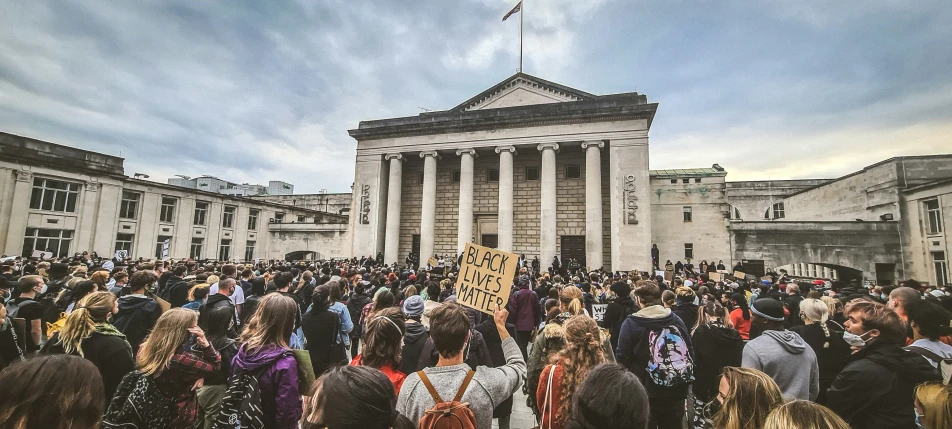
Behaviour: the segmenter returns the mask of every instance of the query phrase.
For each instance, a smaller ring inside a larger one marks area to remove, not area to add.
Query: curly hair
[[[363,340],[363,346],[360,364],[378,369],[388,364],[395,369],[399,368],[401,362],[403,341],[403,337],[406,330],[404,316],[400,308],[389,307],[375,313],[367,322]]]
[[[606,361],[602,347],[602,343],[598,326],[593,319],[584,315],[577,315],[568,319],[563,325],[565,334],[566,346],[559,354],[557,359],[562,363],[564,369],[561,394],[559,399],[560,403],[557,416],[560,421],[568,418],[570,405],[574,393],[585,379],[591,369]]]

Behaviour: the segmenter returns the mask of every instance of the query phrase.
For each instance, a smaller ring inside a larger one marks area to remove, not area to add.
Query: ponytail
[[[63,327],[59,332],[59,342],[62,346],[66,354],[77,354],[83,358],[82,342],[94,332],[97,324],[105,322],[115,305],[115,296],[109,292],[96,292],[85,297],[77,303],[74,309],[67,317]]]
[[[582,296],[582,292],[578,287],[572,286],[567,286],[559,293],[559,299],[564,311],[567,311],[573,315],[583,314],[583,308],[581,300]]]

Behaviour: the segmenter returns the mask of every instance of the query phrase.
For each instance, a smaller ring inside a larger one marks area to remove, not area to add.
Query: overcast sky
[[[219,1],[7,1],[0,3],[0,130],[126,158],[126,174],[144,173],[161,182],[175,174],[209,174],[237,182],[289,181],[297,192],[348,191],[352,181],[356,142],[346,134],[362,120],[415,115],[423,109],[446,110],[515,73],[518,63],[518,18],[499,22],[516,0],[383,0]],[[716,162],[728,169],[728,180],[836,177],[895,155],[952,153],[952,11],[948,1],[829,0],[825,1],[527,0],[525,20],[525,72],[595,94],[638,91],[660,105],[650,133],[651,168],[707,167]]]

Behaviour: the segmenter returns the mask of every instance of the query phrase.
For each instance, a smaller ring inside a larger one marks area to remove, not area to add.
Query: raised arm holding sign
[[[457,302],[465,306],[470,307],[487,314],[493,315],[497,305],[504,308],[508,302],[517,268],[518,256],[508,252],[501,251],[477,245],[468,242],[465,248],[457,282]]]

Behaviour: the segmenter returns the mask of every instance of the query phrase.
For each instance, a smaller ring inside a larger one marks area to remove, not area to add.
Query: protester
[[[340,284],[336,282],[331,282],[327,285],[329,286],[330,311],[337,313],[340,320],[340,330],[337,336],[337,341],[344,344],[345,350],[350,347],[350,338],[349,334],[354,328],[354,324],[351,318],[346,304],[341,302],[343,294]]]
[[[221,367],[205,378],[203,384],[197,391],[197,398],[201,413],[199,420],[205,429],[212,429],[220,411],[220,405],[225,393],[232,360],[236,356],[238,349],[235,340],[229,337],[235,322],[233,309],[229,306],[219,306],[206,310],[206,321],[208,328],[205,332],[207,340],[221,356]]]
[[[641,310],[628,317],[622,326],[616,352],[617,360],[642,380],[648,394],[651,412],[649,428],[680,428],[685,412],[685,401],[691,384],[694,380],[694,353],[689,330],[678,317],[662,305],[660,289],[656,283],[650,281],[635,289],[634,293]]]
[[[182,278],[186,275],[188,268],[184,265],[179,265],[172,269],[172,274],[167,281],[165,286],[159,294],[161,298],[169,302],[172,308],[176,308],[181,307],[188,302],[188,296],[189,284]]]
[[[490,362],[487,366],[495,368],[507,365],[505,353],[502,344],[502,338],[500,337],[493,318],[487,317],[481,315],[482,319],[473,329],[480,333],[484,341],[490,358]],[[499,429],[510,429],[511,418],[514,400],[512,394],[493,409],[493,418],[497,421]],[[515,326],[511,324],[507,323],[506,328],[513,336]],[[408,329],[414,325],[408,324]],[[406,342],[404,352],[406,353]]]
[[[424,305],[424,311],[423,316],[421,319],[421,323],[429,329],[430,326],[429,321],[429,315],[434,310],[441,305],[439,298],[440,292],[440,286],[438,282],[430,281],[426,283],[426,288],[427,296]]]
[[[99,372],[94,364],[80,357],[67,355],[51,355],[38,357],[14,364],[4,369],[0,375],[0,427],[15,429],[98,429],[103,416],[104,398],[103,384]]]
[[[400,309],[391,307],[375,313],[373,317],[367,322],[362,353],[358,355],[351,361],[350,366],[368,366],[382,371],[391,381],[398,395],[407,375],[397,369],[401,367],[403,339],[406,329],[404,316]]]
[[[848,357],[846,366],[834,380],[827,393],[827,406],[854,428],[916,428],[913,399],[915,387],[923,382],[940,380],[939,373],[930,363],[919,355],[902,349],[906,339],[905,327],[897,314],[884,305],[863,299],[854,299],[845,308],[846,320],[844,338],[856,351]]]
[[[261,299],[265,296],[267,280],[261,276],[251,281],[250,292],[246,297],[241,314],[241,327],[246,326],[256,311]]]
[[[819,393],[815,401],[820,404],[826,404],[826,392],[832,382],[845,365],[846,359],[851,353],[850,347],[843,339],[843,330],[836,323],[829,320],[829,306],[820,300],[808,298],[800,301],[798,310],[803,324],[789,329],[801,337],[815,353],[819,370]]]
[[[201,283],[193,286],[189,289],[188,296],[189,302],[181,307],[199,312],[209,294],[210,289],[208,283]]]
[[[611,362],[595,366],[574,393],[566,425],[566,429],[648,429],[649,402],[647,393],[637,377],[620,365]]]
[[[742,293],[735,293],[730,295],[730,302],[734,309],[731,311],[730,316],[731,322],[733,326],[740,334],[743,340],[750,340],[751,322],[751,316],[747,299]]]
[[[528,359],[528,355],[527,348],[533,332],[542,320],[542,314],[539,301],[539,297],[530,288],[530,284],[528,276],[522,276],[518,282],[518,290],[509,297],[508,309],[514,320],[516,334],[515,338],[523,355],[523,360]]]
[[[763,423],[770,411],[783,403],[781,390],[770,376],[756,369],[733,367],[725,367],[719,383],[718,393],[709,406],[716,411],[710,420],[714,427],[720,429],[758,429],[763,427]]]
[[[340,320],[337,314],[329,310],[330,304],[330,289],[326,284],[316,287],[312,295],[312,304],[310,310],[302,316],[302,328],[307,344],[307,348],[315,375],[320,376],[333,366],[346,363],[346,352],[342,343],[338,343],[337,334],[340,330]]]
[[[314,393],[304,407],[304,415],[301,421],[301,429],[413,429],[417,427],[407,417],[397,412],[395,406],[397,399],[391,384],[386,376],[378,370],[369,367],[357,366],[334,367],[314,383]]]
[[[697,324],[692,334],[692,342],[695,354],[695,364],[694,371],[695,381],[692,387],[694,398],[693,428],[704,428],[706,424],[703,418],[703,412],[704,406],[714,400],[718,393],[719,383],[725,367],[741,367],[743,351],[745,344],[737,330],[732,328],[727,309],[717,302],[711,301],[706,304],[699,311]]]
[[[950,327],[950,314],[938,304],[923,299],[919,299],[904,305],[904,309],[907,315],[908,324],[912,329],[914,342],[906,349],[918,353],[927,359],[936,368],[943,359],[952,359],[952,346],[940,341],[940,337],[952,334],[952,327]]]
[[[541,423],[547,428],[561,429],[567,419],[569,407],[576,389],[585,379],[591,369],[605,361],[599,330],[594,320],[583,315],[570,317],[564,324],[566,346],[560,352],[557,361],[545,367],[542,371],[537,389],[536,400]]]
[[[751,305],[752,325],[762,328],[763,334],[747,343],[744,349],[742,366],[746,368],[750,368],[765,372],[776,382],[784,396],[791,399],[814,400],[819,393],[819,369],[816,355],[804,340],[795,332],[785,330],[784,325],[785,317],[784,308],[781,302],[771,298],[760,298]]]
[[[260,301],[256,313],[245,327],[240,339],[239,351],[232,363],[230,384],[242,379],[235,374],[255,378],[260,393],[262,418],[265,427],[283,429],[295,429],[302,413],[302,407],[299,392],[297,362],[288,345],[299,307],[292,298],[278,293],[274,293],[266,296]],[[248,424],[242,419],[241,425]]]
[[[464,361],[464,349],[470,333],[470,319],[465,310],[455,303],[446,303],[432,312],[430,334],[439,353],[439,364],[408,376],[400,390],[396,410],[409,418],[411,422],[418,422],[437,404],[429,392],[430,386],[443,401],[454,398],[459,402],[467,403],[469,408],[475,416],[475,427],[490,429],[493,409],[516,391],[526,374],[526,367],[517,344],[510,336],[505,325],[508,315],[507,309],[497,307],[494,316],[497,330],[502,341],[507,364],[499,368],[480,367],[473,371]]]
[[[952,387],[936,383],[925,383],[917,387],[915,391],[915,412],[916,416],[915,421],[916,425],[922,428],[935,429],[952,429]]]
[[[104,385],[104,400],[103,407],[107,406],[123,377],[135,368],[132,349],[125,336],[107,321],[116,311],[116,297],[108,292],[97,292],[86,296],[66,319],[64,326],[49,339],[41,351],[44,354],[67,354],[79,356],[93,363],[99,371]]]
[[[764,422],[763,429],[850,429],[849,425],[829,409],[821,405],[802,400],[797,400],[783,404],[771,411]],[[932,429],[934,426],[927,426]]]
[[[217,308],[228,308],[232,312],[233,316],[237,316],[237,311],[236,306],[230,298],[238,289],[236,280],[232,278],[226,278],[220,280],[217,284],[218,286],[214,292],[209,288],[209,295],[199,310],[199,325],[203,330],[208,331],[209,327],[208,314],[213,310]]]
[[[61,295],[55,302],[56,309],[54,318],[59,318],[61,311],[67,315],[72,312],[78,302],[85,297],[92,293],[106,290],[104,287],[100,288],[97,282],[87,280],[78,283],[76,286]],[[56,319],[50,317],[51,321]],[[99,270],[97,273],[104,272]]]
[[[359,322],[362,310],[365,306],[372,302],[372,298],[366,294],[366,289],[371,283],[362,281],[354,286],[354,291],[347,301],[346,305],[350,318],[352,322],[357,321]],[[359,344],[363,333],[362,323],[355,323],[353,328],[349,334],[351,345],[351,356],[356,356],[359,352],[360,348]]]
[[[617,347],[618,337],[622,324],[627,317],[639,309],[634,301],[630,296],[631,288],[626,282],[617,281],[611,284],[610,290],[615,294],[615,298],[608,303],[600,326],[609,330],[610,338],[610,343],[613,351]]]
[[[113,325],[125,336],[131,347],[134,355],[138,354],[139,348],[162,314],[162,310],[157,301],[146,294],[147,287],[151,286],[156,280],[155,274],[149,271],[136,271],[130,278],[129,286],[130,290],[129,294],[120,298],[117,303],[118,311],[113,318]]]
[[[24,350],[23,337],[16,334],[16,327],[11,317],[9,317],[5,306],[0,305],[0,370],[1,370],[14,363],[24,359]]]
[[[11,300],[6,305],[7,317],[24,319],[25,325],[25,348],[23,352],[27,355],[31,355],[38,350],[42,339],[42,325],[43,307],[37,300],[37,296],[47,293],[47,287],[42,277],[38,275],[26,275],[18,278],[16,289],[20,296]]]
[[[403,339],[403,346],[399,371],[405,374],[409,374],[415,372],[424,347],[429,337],[428,330],[421,322],[422,316],[424,312],[424,300],[419,296],[415,295],[407,298],[402,305],[402,310],[406,320],[405,328],[406,332]]]
[[[671,311],[681,319],[685,326],[694,328],[699,317],[698,312],[699,307],[696,302],[697,298],[696,292],[689,287],[681,286],[676,289],[676,298],[675,305]]]

